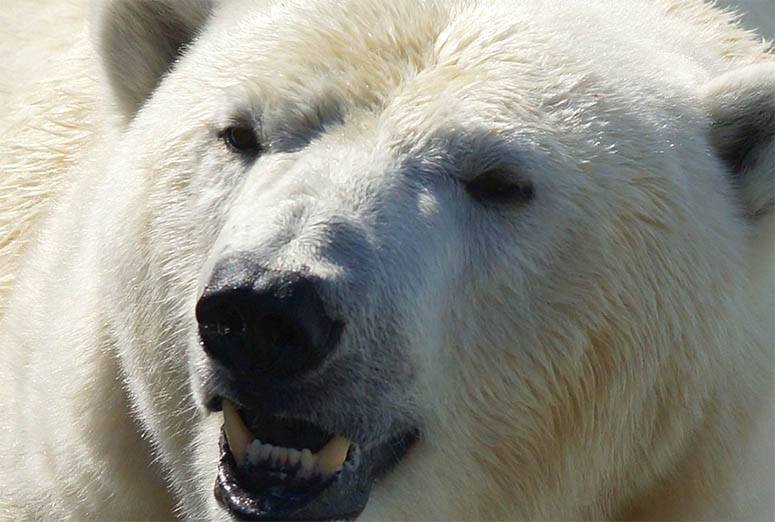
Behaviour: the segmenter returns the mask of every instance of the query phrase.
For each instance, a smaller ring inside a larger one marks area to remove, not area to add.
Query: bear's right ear
[[[192,41],[205,23],[212,8],[210,0],[94,0],[92,13],[93,37],[110,87],[114,95],[116,103],[127,120],[131,119],[154,90],[161,78],[171,67],[186,45]]]

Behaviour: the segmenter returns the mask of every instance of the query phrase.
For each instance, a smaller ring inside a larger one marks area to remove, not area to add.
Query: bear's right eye
[[[262,148],[255,133],[254,129],[248,126],[239,125],[226,128],[223,132],[223,139],[227,146],[233,151],[242,154],[257,154],[261,152]]]

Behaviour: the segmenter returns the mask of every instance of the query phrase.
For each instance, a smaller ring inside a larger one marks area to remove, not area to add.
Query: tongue
[[[248,451],[248,446],[253,442],[254,438],[233,403],[227,400],[223,400],[223,411],[225,435],[235,461],[238,465],[243,462]],[[314,464],[315,470],[324,475],[330,475],[340,470],[346,460],[351,443],[346,437],[336,435],[327,444],[316,453],[310,455],[312,461],[310,465]],[[304,450],[304,453],[309,453],[309,450]]]

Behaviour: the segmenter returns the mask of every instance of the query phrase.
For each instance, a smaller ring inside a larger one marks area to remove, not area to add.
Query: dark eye
[[[468,194],[477,201],[485,203],[512,204],[527,203],[533,198],[534,194],[533,184],[523,179],[517,179],[508,173],[497,170],[489,170],[480,174],[465,184]]]
[[[250,126],[234,126],[226,128],[223,132],[223,138],[228,147],[233,151],[244,154],[256,154],[261,152],[262,148],[258,141],[255,131]]]

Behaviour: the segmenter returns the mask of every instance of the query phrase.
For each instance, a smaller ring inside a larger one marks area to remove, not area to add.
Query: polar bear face
[[[371,493],[367,515],[427,517],[500,516],[550,507],[529,505],[537,491],[594,499],[604,481],[627,475],[627,463],[643,451],[660,451],[675,427],[662,419],[654,389],[679,383],[698,346],[719,333],[698,326],[696,317],[728,319],[738,285],[744,225],[719,158],[708,150],[706,109],[689,84],[707,82],[703,68],[666,51],[632,64],[633,45],[621,33],[622,16],[601,26],[599,6],[569,15],[560,7],[429,3],[371,2],[219,6],[115,2],[104,9],[99,39],[116,102],[127,122],[98,193],[113,202],[103,217],[112,241],[101,263],[114,274],[107,295],[122,297],[107,310],[141,425],[150,433],[185,513],[269,518],[353,517],[362,512]],[[605,415],[611,400],[629,405],[618,419]],[[642,430],[654,430],[647,444],[624,444]],[[666,359],[678,359],[676,374],[661,372]],[[731,295],[727,303],[707,299],[710,290]],[[181,48],[186,48],[170,73],[159,79]]]

